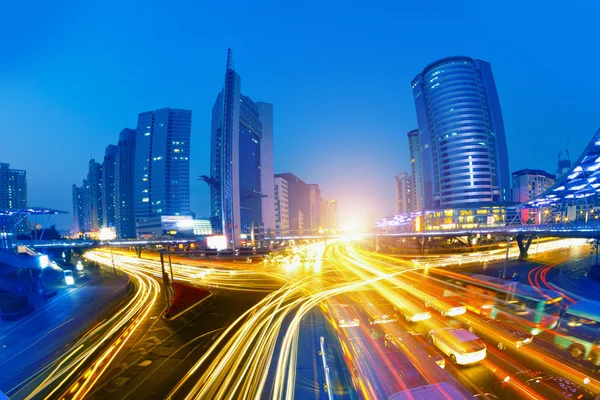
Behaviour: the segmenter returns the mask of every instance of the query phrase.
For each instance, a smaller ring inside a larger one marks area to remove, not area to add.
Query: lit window
[[[146,197],[142,199],[142,202],[149,202],[149,198]]]

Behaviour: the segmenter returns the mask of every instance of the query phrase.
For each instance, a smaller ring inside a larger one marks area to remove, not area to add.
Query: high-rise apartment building
[[[332,229],[337,229],[338,227],[337,201],[335,200],[329,200],[329,228]]]
[[[211,216],[214,231],[225,235],[230,248],[241,247],[241,232],[246,233],[250,230],[266,228],[272,230],[274,222],[274,201],[268,197],[273,195],[273,160],[272,105],[265,103],[255,103],[247,96],[241,94],[241,78],[234,70],[231,50],[229,48],[224,87],[217,97],[212,112],[211,137],[211,153],[210,176],[206,180],[211,189]],[[266,215],[263,219],[263,209]]]
[[[0,209],[27,209],[27,182],[26,171],[24,170],[11,169],[9,164],[4,163],[0,163]],[[28,232],[27,221],[25,219],[12,228],[16,234],[24,234]],[[3,225],[8,225],[8,221],[4,221]],[[0,232],[2,228],[0,227]]]
[[[317,229],[322,227],[321,214],[321,192],[318,184],[308,184],[309,192],[309,211],[310,225],[312,229]]]
[[[274,180],[275,218],[275,236],[285,236],[289,234],[289,213],[288,190],[288,185],[287,180],[282,177],[275,177]]]
[[[407,172],[402,172],[394,177],[395,199],[395,212],[398,214],[405,214],[410,213],[414,211],[413,206],[413,182],[412,178]]]
[[[115,166],[115,222],[117,237],[121,239],[136,238],[136,228],[134,206],[134,179],[135,151],[136,131],[133,129],[125,128],[120,132],[116,155]]]
[[[292,173],[283,173],[281,174],[276,174],[274,178],[282,178],[287,182],[288,192],[288,205],[289,225],[290,235],[301,235],[307,233],[312,229],[310,217],[310,189],[308,185]]]
[[[512,183],[513,191],[512,201],[523,203],[540,196],[555,184],[556,176],[542,170],[524,169],[512,173],[513,185]]]
[[[412,195],[412,205],[413,211],[422,211],[424,208],[424,187],[422,162],[422,158],[419,139],[418,129],[415,129],[408,132],[409,149],[411,162],[412,186],[413,186]]]
[[[510,178],[506,140],[499,100],[490,64],[484,61],[461,56],[447,58],[431,63],[412,80],[412,87],[418,122],[418,136],[422,159],[424,208],[431,208],[501,202],[510,200]]]
[[[190,215],[189,180],[191,124],[191,110],[166,108],[158,110],[139,113],[136,134],[134,176],[134,210],[138,235],[144,237],[154,237],[163,235],[162,228],[162,217]]]
[[[105,154],[102,166],[102,199],[103,227],[115,227],[116,223],[115,212],[115,187],[116,165],[116,160],[117,146],[113,145],[108,145],[105,150]]]
[[[84,195],[84,191],[83,187],[79,187],[73,183],[72,188],[73,214],[73,229],[72,231],[73,235],[77,235],[86,231],[85,228],[84,209],[85,211]]]
[[[89,163],[89,167],[87,179],[87,189],[88,193],[87,200],[87,207],[89,210],[89,227],[91,231],[98,231],[103,226],[102,191],[102,165],[96,162],[95,159],[91,159]]]

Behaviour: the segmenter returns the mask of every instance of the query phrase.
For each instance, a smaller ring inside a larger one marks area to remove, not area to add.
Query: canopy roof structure
[[[591,196],[597,195],[600,191],[600,130],[598,130],[589,143],[579,158],[572,166],[570,170],[549,189],[542,195],[521,205],[523,207],[548,207],[560,204],[573,202],[580,199],[586,199]]]

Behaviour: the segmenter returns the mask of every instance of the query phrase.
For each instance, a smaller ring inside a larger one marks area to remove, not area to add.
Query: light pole
[[[510,245],[510,236],[507,236],[507,244],[506,255],[503,268],[502,277],[504,280],[506,277],[507,265],[508,261]]]

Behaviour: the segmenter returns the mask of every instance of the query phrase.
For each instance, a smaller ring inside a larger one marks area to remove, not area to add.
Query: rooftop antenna
[[[565,152],[568,160],[571,161],[569,152],[568,148],[569,142],[569,136],[567,136],[567,144],[566,142]]]
[[[233,60],[232,49],[228,47],[227,67],[227,70],[234,70],[234,64]]]
[[[558,161],[560,161],[562,156],[562,151],[558,149],[558,148],[555,142],[553,140],[552,142],[554,146],[556,151],[558,151]]]

